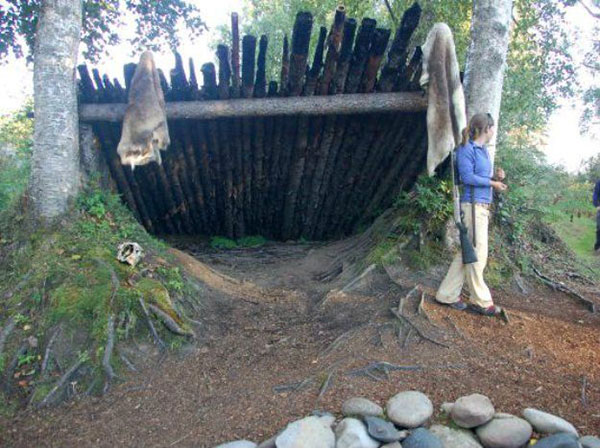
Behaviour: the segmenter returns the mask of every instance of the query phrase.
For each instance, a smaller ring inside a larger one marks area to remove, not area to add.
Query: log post
[[[258,55],[257,64],[256,80],[254,88],[254,97],[258,98],[262,98],[266,96],[266,56],[267,52],[268,40],[267,36],[262,35],[259,42],[259,51]]]
[[[256,36],[247,35],[243,37],[242,44],[242,96],[245,98],[252,98],[254,86],[255,68]]]
[[[229,48],[224,45],[218,45],[217,50],[217,55],[219,63],[219,83],[218,87],[219,95],[219,99],[226,99],[230,97],[230,80],[232,76],[231,71],[231,67],[229,59]]]
[[[232,69],[231,98],[240,98],[240,42],[239,33],[238,14],[234,12],[231,15],[232,43],[232,50],[231,57]]]
[[[360,92],[369,93],[373,91],[377,78],[378,71],[390,37],[390,29],[377,28],[374,32],[364,73],[361,82]]]
[[[319,81],[319,95],[326,95],[330,92],[332,79],[335,74],[340,55],[341,42],[343,37],[345,16],[345,7],[341,5],[336,9],[334,20],[327,39],[327,52],[325,61],[323,74]]]
[[[287,96],[288,92],[289,72],[289,66],[290,62],[289,57],[289,47],[288,38],[286,34],[284,37],[282,55],[282,62],[280,80],[280,96]]]
[[[350,64],[344,92],[347,93],[355,93],[358,91],[360,83],[368,58],[370,45],[376,28],[376,22],[374,19],[364,18],[358,31]]]
[[[310,96],[314,95],[317,86],[317,82],[323,66],[323,56],[325,40],[327,35],[327,30],[325,27],[321,27],[317,45],[314,56],[312,65],[307,75],[303,93],[304,96]]]
[[[306,70],[311,33],[312,29],[313,19],[312,14],[308,12],[299,12],[296,17],[292,37],[292,48],[290,62],[289,85],[289,94],[292,96],[297,96],[301,93]]]
[[[342,45],[341,47],[339,59],[336,69],[333,81],[333,85],[331,89],[332,93],[342,93],[344,92],[346,80],[350,64],[357,24],[355,19],[351,18],[345,20],[344,24]]]
[[[203,75],[202,97],[206,99],[213,100],[218,97],[218,92],[216,80],[216,74],[215,67],[213,63],[206,63],[201,66],[201,71]]]

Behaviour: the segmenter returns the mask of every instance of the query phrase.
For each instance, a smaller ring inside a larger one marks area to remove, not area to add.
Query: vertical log
[[[220,232],[227,234],[227,230],[226,225],[232,220],[226,220],[225,213],[225,205],[226,187],[222,172],[221,165],[222,151],[219,136],[218,125],[216,120],[208,120],[206,125],[208,140],[208,148],[210,160],[210,168],[211,176],[215,189],[215,197],[218,226]]]
[[[252,159],[251,155],[252,147],[251,139],[252,129],[252,119],[245,116],[242,120],[242,158],[241,162],[243,183],[242,184],[243,204],[245,223],[245,228],[246,232],[254,233],[254,224],[252,218],[252,179],[251,175],[252,171]]]
[[[240,98],[240,42],[239,35],[238,14],[234,12],[231,15],[232,43],[232,52],[231,56],[232,70],[232,87],[231,98]]]
[[[223,185],[224,219],[224,229],[225,235],[229,238],[234,238],[235,234],[234,229],[233,191],[233,172],[231,156],[232,142],[227,119],[220,119],[215,123],[218,128],[219,147],[220,163],[221,169],[220,178]]]
[[[361,83],[360,91],[364,93],[369,93],[373,91],[377,78],[377,74],[390,37],[390,30],[388,29],[377,28],[374,32],[369,52],[369,55]]]
[[[229,98],[230,94],[230,90],[231,68],[229,58],[229,48],[224,45],[218,45],[217,50],[217,55],[219,63],[219,86],[218,84],[219,98],[221,99],[225,99]]]
[[[160,218],[169,234],[174,234],[181,233],[181,225],[172,218],[171,209],[172,198],[167,197],[167,193],[162,184],[158,178],[156,164],[152,163],[141,167],[138,167],[142,173],[142,177],[146,178],[151,186],[155,201],[155,207]]]
[[[116,102],[121,103],[127,103],[128,99],[127,98],[127,92],[123,88],[117,78],[113,78],[113,85],[117,94],[117,98]]]
[[[376,28],[376,22],[374,19],[364,18],[358,31],[346,82],[344,93],[356,93],[359,88],[360,81],[364,72],[368,57],[370,45]]]
[[[194,101],[199,100],[200,96],[199,88],[198,87],[198,83],[196,75],[194,60],[190,57],[188,62],[189,68],[189,82],[188,93],[187,98]]]
[[[417,46],[412,53],[410,61],[408,65],[398,78],[397,84],[395,86],[394,90],[397,91],[415,90],[422,67],[422,56],[423,54],[421,48]]]
[[[327,35],[327,30],[325,27],[321,27],[317,45],[314,56],[312,65],[306,78],[306,82],[304,88],[303,95],[308,96],[314,95],[317,86],[317,82],[323,66],[323,56],[325,40]]]
[[[200,178],[202,185],[206,207],[208,220],[213,233],[218,233],[220,224],[217,216],[216,195],[216,188],[212,177],[211,168],[211,156],[208,147],[208,141],[206,129],[206,123],[203,121],[198,121],[195,126],[191,128],[196,160],[200,169]]]
[[[271,164],[274,150],[275,124],[275,117],[268,117],[261,119],[264,123],[264,142],[262,176],[260,193],[258,206],[260,233],[271,238],[272,234],[270,227],[268,229],[268,215],[269,195],[272,183],[270,175],[271,171]]]
[[[408,46],[411,38],[420,21],[421,13],[421,7],[415,2],[411,7],[407,9],[403,15],[400,26],[397,29],[390,50],[388,54],[386,63],[382,70],[377,90],[383,92],[390,92],[397,83],[399,78],[403,77],[405,72]]]
[[[245,35],[242,40],[242,96],[245,98],[251,98],[253,95],[255,71],[256,37],[251,35]]]
[[[254,96],[257,98],[262,98],[266,96],[266,58],[268,42],[267,36],[262,35],[259,42],[259,51],[257,63],[257,67],[256,80],[254,88]]]
[[[292,96],[297,96],[301,93],[306,70],[311,33],[313,21],[312,14],[308,12],[299,12],[296,17],[292,37],[292,49],[290,61],[289,86],[289,94]]]
[[[287,96],[288,92],[289,74],[289,67],[290,63],[289,54],[289,47],[288,38],[286,34],[284,37],[282,55],[282,63],[280,79],[280,90],[281,88],[280,96]]]
[[[277,96],[278,92],[278,85],[276,81],[270,81],[268,87],[267,97],[273,97]]]
[[[89,103],[93,103],[97,101],[97,97],[96,90],[93,83],[92,79],[89,74],[88,67],[84,64],[80,64],[77,68],[80,78],[79,87],[80,93],[84,102]]]
[[[203,75],[203,84],[201,92],[203,98],[212,100],[217,99],[218,95],[217,85],[216,80],[216,74],[215,67],[213,63],[206,63],[201,66],[201,71]]]
[[[280,168],[280,161],[284,143],[284,136],[283,132],[286,121],[284,117],[277,116],[272,118],[274,129],[271,156],[269,162],[269,169],[268,176],[270,184],[267,201],[267,212],[266,227],[270,229],[271,236],[277,237],[280,233],[276,230],[277,216],[277,211],[279,210],[278,195],[281,189]]]
[[[253,119],[252,152],[252,220],[254,224],[255,232],[261,233],[260,214],[260,210],[264,186],[264,137],[265,129],[264,120],[266,119],[261,117]]]
[[[232,137],[232,144],[231,148],[233,181],[233,202],[234,224],[234,232],[236,238],[243,237],[245,233],[244,198],[243,158],[242,127],[242,118],[234,118],[229,122],[230,134]]]
[[[175,67],[170,71],[171,85],[171,91],[168,99],[175,101],[181,101],[187,99],[188,89],[188,82],[185,73],[182,59],[181,55],[177,52],[174,53],[175,61]]]
[[[163,91],[163,94],[165,98],[165,100],[170,97],[171,93],[171,89],[167,80],[162,70],[161,69],[157,69],[157,70],[159,77],[160,84]]]
[[[344,92],[346,80],[349,69],[357,23],[355,19],[351,18],[345,20],[344,25],[344,31],[342,44],[338,63],[336,69],[333,81],[333,85],[331,89],[331,93],[342,93]]]
[[[128,93],[130,88],[131,82],[135,72],[137,65],[136,63],[129,63],[125,64],[123,69],[124,73],[124,77],[126,86],[125,87],[128,95]]]
[[[276,193],[274,216],[274,228],[278,236],[282,235],[283,220],[284,214],[284,205],[286,201],[286,196],[291,163],[290,162],[296,139],[296,131],[299,125],[298,123],[299,119],[292,117],[286,117],[282,119],[283,125],[282,141],[278,167],[278,187]]]
[[[333,23],[327,39],[327,52],[325,61],[323,74],[319,81],[319,89],[318,93],[321,95],[327,95],[330,91],[332,87],[331,85],[340,57],[340,52],[344,29],[345,13],[345,7],[341,5],[337,7]]]
[[[178,170],[176,165],[177,161],[175,159],[178,155],[173,153],[179,149],[178,143],[171,146],[171,152],[165,155],[161,165],[158,166],[159,171],[163,171],[165,174],[165,180],[167,183],[171,192],[175,204],[176,212],[182,221],[184,232],[190,235],[194,233],[194,226],[190,210],[188,206],[182,185],[179,179]]]
[[[195,202],[199,213],[203,228],[208,232],[213,232],[207,212],[208,208],[206,202],[203,186],[199,176],[200,172],[194,148],[194,142],[189,124],[184,122],[182,131],[183,133],[183,144],[184,154],[186,159]]]

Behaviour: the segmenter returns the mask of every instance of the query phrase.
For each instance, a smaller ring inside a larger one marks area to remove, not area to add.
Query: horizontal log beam
[[[231,117],[255,117],[264,116],[350,114],[384,112],[418,112],[427,110],[427,100],[420,92],[396,92],[392,93],[350,94],[327,96],[297,97],[200,101],[170,102],[166,104],[167,119],[211,119]],[[80,121],[87,122],[95,122],[99,121],[118,122],[122,121],[127,104],[80,104]]]

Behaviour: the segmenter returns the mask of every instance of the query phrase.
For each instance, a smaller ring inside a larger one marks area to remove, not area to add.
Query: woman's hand
[[[490,181],[490,185],[497,191],[504,191],[508,188],[507,185],[499,181]]]
[[[495,171],[495,179],[497,179],[499,181],[503,181],[505,178],[505,174],[504,170],[500,167],[497,167]]]

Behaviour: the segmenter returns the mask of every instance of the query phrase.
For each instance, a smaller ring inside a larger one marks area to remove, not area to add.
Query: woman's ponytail
[[[462,145],[466,145],[469,140],[473,140],[483,133],[487,131],[490,127],[494,126],[494,121],[490,113],[479,113],[472,116],[466,128],[462,132]]]

